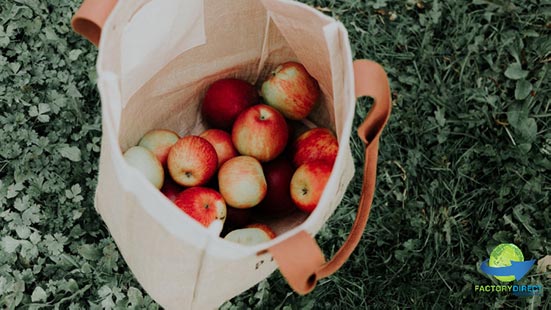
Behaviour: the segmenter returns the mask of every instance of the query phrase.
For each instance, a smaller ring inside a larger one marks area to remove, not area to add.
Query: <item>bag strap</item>
[[[375,190],[379,137],[390,115],[391,107],[390,89],[386,73],[380,65],[368,60],[358,60],[353,63],[355,79],[355,93],[356,97],[365,96],[370,96],[374,98],[374,103],[363,123],[359,126],[358,131],[359,136],[366,145],[362,192],[356,217],[350,233],[347,239],[331,260],[325,262],[324,255],[314,238],[305,231],[300,232],[286,240],[271,247],[268,251],[276,261],[282,274],[293,289],[300,294],[305,294],[313,290],[318,280],[329,276],[335,272],[345,263],[360,241],[368,219]]]
[[[102,29],[104,24],[117,2],[117,0],[84,0],[78,11],[76,12],[71,21],[72,27],[74,31],[82,35],[97,47],[99,43]]]

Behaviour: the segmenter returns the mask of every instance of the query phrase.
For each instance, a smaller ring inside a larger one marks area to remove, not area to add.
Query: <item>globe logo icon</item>
[[[535,260],[524,261],[524,256],[520,249],[516,245],[509,243],[501,244],[494,248],[490,254],[490,258],[484,261],[481,266],[481,270],[485,273],[494,277],[501,282],[505,282],[518,281],[523,278],[526,273],[530,270],[535,261]]]
[[[513,261],[516,262],[523,262],[524,258],[523,254],[517,246],[513,244],[499,244],[491,253],[489,261],[489,267],[504,267],[511,266]],[[515,275],[509,276],[495,276],[496,279],[502,282],[510,282],[515,280]]]

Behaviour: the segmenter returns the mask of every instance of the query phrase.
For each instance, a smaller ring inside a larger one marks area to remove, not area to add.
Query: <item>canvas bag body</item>
[[[349,144],[355,100],[352,58],[346,31],[342,24],[305,5],[293,1],[259,0],[174,0],[128,1],[120,0],[104,25],[97,62],[98,82],[102,103],[103,131],[100,167],[95,205],[132,272],[143,287],[159,304],[168,309],[204,309],[215,308],[270,275],[278,267],[268,253],[256,254],[304,230],[314,236],[338,206],[354,170]],[[237,77],[259,85],[278,64],[291,60],[300,61],[318,81],[324,96],[309,118],[315,125],[330,128],[336,133],[340,146],[332,174],[317,208],[308,218],[289,219],[274,224],[281,235],[271,242],[252,247],[244,247],[219,239],[216,228],[205,229],[178,209],[123,160],[122,152],[136,144],[143,134],[154,128],[168,128],[176,131],[181,135],[198,134],[206,128],[200,114],[200,102],[208,85],[220,78]]]

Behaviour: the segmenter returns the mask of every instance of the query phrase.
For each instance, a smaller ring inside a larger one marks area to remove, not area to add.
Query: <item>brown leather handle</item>
[[[363,123],[358,127],[358,134],[366,146],[362,192],[356,217],[349,236],[342,246],[331,260],[325,262],[323,254],[315,239],[306,232],[302,231],[286,240],[267,249],[279,265],[280,271],[292,288],[299,294],[305,294],[313,290],[318,280],[334,273],[345,263],[360,241],[368,219],[375,189],[379,137],[390,115],[391,107],[390,89],[387,76],[383,68],[377,63],[367,60],[358,60],[354,62],[355,86],[355,93],[357,97],[370,96],[374,98],[374,103]]]
[[[84,1],[78,11],[76,12],[71,21],[72,27],[74,31],[82,35],[97,47],[99,43],[102,29],[104,24],[117,2],[117,0],[84,0]]]

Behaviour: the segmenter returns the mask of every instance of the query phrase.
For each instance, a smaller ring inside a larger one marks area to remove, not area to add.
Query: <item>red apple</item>
[[[175,182],[183,186],[198,186],[206,184],[215,173],[218,165],[218,160],[216,152],[214,148],[206,139],[196,136],[187,136],[180,139],[174,144],[169,153],[167,164],[170,175]]]
[[[218,173],[219,189],[227,204],[236,208],[249,208],[258,204],[266,195],[267,186],[261,164],[255,158],[248,156],[238,156],[229,160],[220,168]]]
[[[244,245],[254,245],[269,241],[271,240],[270,236],[263,230],[259,228],[245,228],[241,229],[233,230],[223,238],[229,241]]]
[[[227,130],[231,129],[234,121],[239,114],[247,108],[258,103],[259,103],[259,96],[255,87],[251,84],[245,81],[237,79],[228,78],[219,80],[210,85],[205,95],[202,105],[202,114],[206,121],[213,127]]]
[[[284,117],[276,110],[266,105],[260,104],[249,108],[239,115],[234,124],[232,131],[232,141],[240,154],[252,156],[262,162],[270,161],[282,153],[287,144],[288,138],[288,128]]]
[[[318,203],[332,171],[332,165],[325,161],[314,161],[303,164],[295,171],[290,184],[291,197],[293,201],[300,210],[310,213],[314,210]]]
[[[164,179],[164,170],[160,162],[154,154],[149,150],[141,146],[135,146],[130,148],[125,152],[123,156],[126,162],[131,166],[135,168],[141,172],[146,178],[150,182],[159,190],[163,185]]]
[[[305,163],[320,160],[326,161],[332,165],[336,158],[338,150],[338,142],[334,135],[327,128],[313,128],[300,135],[294,142],[291,147],[291,153],[293,164],[297,167]]]
[[[268,235],[270,239],[274,239],[276,237],[276,233],[268,226],[264,224],[258,223],[253,223],[255,224],[250,224],[245,227],[248,228],[257,228],[262,230]]]
[[[226,205],[223,198],[220,193],[210,188],[198,187],[193,187],[185,190],[179,194],[175,201],[176,206],[203,225],[203,226],[208,227],[213,221],[218,220],[224,222],[226,218]]]
[[[209,141],[212,144],[216,151],[218,158],[218,168],[224,163],[231,158],[238,156],[237,151],[233,145],[232,140],[230,134],[222,130],[218,129],[209,129],[205,131],[199,136]]]
[[[251,222],[251,211],[255,208],[244,209],[240,209],[229,206],[227,208],[227,218],[226,222],[224,226],[225,229],[234,230],[232,229],[242,228]]]
[[[162,185],[161,191],[167,198],[173,202],[174,202],[176,198],[185,188],[181,186],[172,180],[172,179],[169,175],[165,175],[165,178],[163,186]]]
[[[153,152],[157,157],[163,166],[166,166],[167,157],[171,147],[179,140],[178,134],[173,131],[165,129],[156,129],[150,131],[143,136],[139,141],[138,145],[146,148]]]
[[[260,204],[252,210],[263,216],[271,218],[279,218],[287,215],[293,212],[296,208],[290,196],[290,184],[294,171],[293,167],[289,160],[281,156],[263,165],[263,170],[267,184],[267,194]]]
[[[312,110],[320,94],[320,89],[317,82],[307,71],[302,64],[295,62],[288,62],[278,66],[272,73],[271,77],[263,83],[261,90],[262,96],[266,103],[280,111],[284,116],[290,119],[297,120],[306,118]]]

